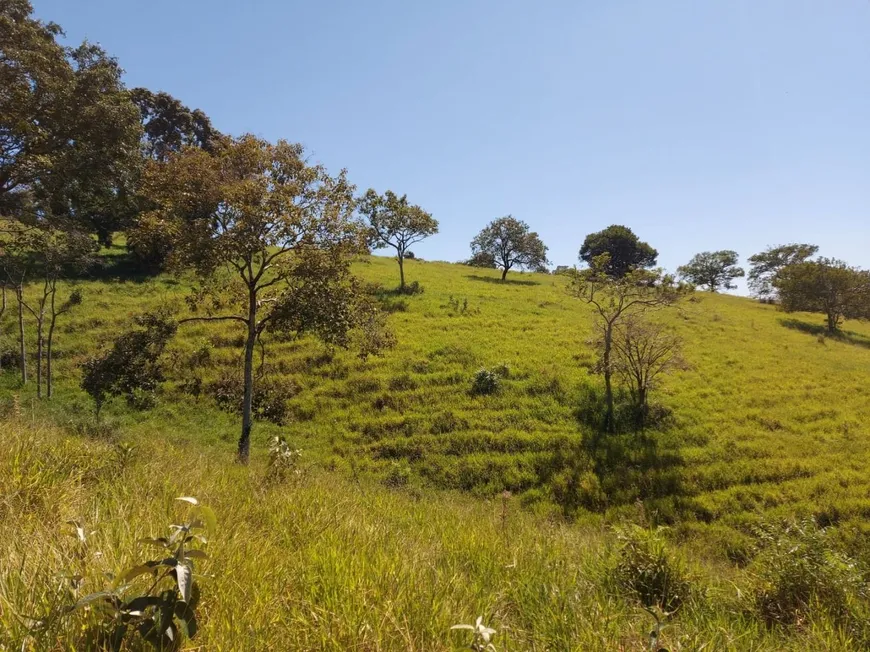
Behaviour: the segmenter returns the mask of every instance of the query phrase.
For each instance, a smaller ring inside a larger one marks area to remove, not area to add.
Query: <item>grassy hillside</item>
[[[593,361],[591,312],[566,293],[563,277],[514,273],[502,284],[497,272],[450,264],[408,261],[408,279],[419,281],[425,292],[409,297],[380,292],[399,345],[383,357],[361,361],[351,352],[331,352],[314,341],[266,342],[268,375],[279,383],[276,391],[287,398],[288,415],[283,427],[258,422],[253,440],[261,449],[267,437],[280,431],[314,463],[351,474],[374,475],[393,483],[462,490],[487,497],[509,489],[527,506],[543,512],[602,513],[612,520],[632,511],[636,500],[643,500],[655,520],[697,530],[711,523],[742,530],[772,517],[803,515],[834,522],[863,518],[868,511],[870,326],[850,322],[842,339],[822,338],[817,332],[822,320],[818,315],[784,315],[773,307],[737,297],[702,294],[660,314],[686,340],[685,355],[693,369],[666,378],[655,399],[673,413],[667,428],[622,438],[603,462],[590,447],[590,432],[577,417],[601,383],[588,373]],[[120,401],[108,408],[107,420],[127,433],[230,450],[238,434],[238,418],[217,408],[209,385],[223,376],[239,377],[240,333],[224,324],[183,325],[170,353],[170,378],[154,406],[134,411]],[[56,342],[58,396],[51,402],[34,403],[32,384],[22,389],[11,370],[1,377],[7,405],[13,392],[29,411],[80,424],[89,422],[90,401],[78,388],[78,364],[131,322],[131,316],[167,303],[182,307],[187,283],[169,276],[138,281],[113,278],[110,272],[103,279],[80,282],[85,304],[62,320]],[[469,391],[475,370],[506,363],[510,373],[496,396],[473,396]],[[359,276],[386,289],[396,286],[397,268],[391,259],[373,257],[356,265]],[[7,316],[1,348],[14,348],[14,322]]]
[[[665,534],[637,529],[625,541],[604,530],[566,525],[532,516],[513,500],[482,501],[443,493],[394,491],[364,480],[354,483],[334,473],[312,470],[294,481],[271,485],[261,456],[248,467],[237,466],[215,447],[180,447],[155,439],[139,439],[131,452],[122,438],[89,439],[33,424],[25,415],[0,422],[0,520],[0,650],[91,650],[90,628],[100,620],[96,611],[64,612],[80,596],[110,587],[110,577],[145,559],[149,549],[136,543],[139,538],[160,536],[190,508],[175,497],[193,494],[217,512],[218,528],[206,546],[210,559],[197,562],[200,631],[190,650],[467,650],[469,636],[449,629],[480,617],[496,631],[496,650],[647,650],[654,619],[640,607],[637,591],[646,585],[679,597],[677,612],[666,619],[658,644],[672,650],[844,650],[860,648],[870,640],[859,577],[851,566],[842,566],[819,537],[774,540],[758,562],[743,570],[724,564],[686,562],[687,551],[664,541]],[[798,620],[771,627],[764,625],[771,595],[787,608],[807,599]],[[83,525],[84,542],[76,537],[69,518]],[[144,587],[151,581],[140,578],[132,587]]]
[[[221,514],[221,534],[209,545],[213,560],[204,571],[202,639],[208,649],[309,649],[450,649],[464,640],[448,627],[481,616],[499,631],[498,649],[643,649],[651,622],[629,584],[660,544],[688,584],[682,605],[664,632],[672,649],[846,649],[868,639],[863,629],[867,550],[870,327],[848,322],[842,338],[821,338],[818,315],[786,315],[745,298],[701,294],[659,315],[683,337],[691,370],[667,377],[654,397],[671,415],[658,429],[610,438],[603,449],[580,417],[601,389],[593,375],[592,314],[566,291],[563,277],[511,274],[503,284],[495,271],[410,260],[407,276],[423,285],[424,293],[406,297],[390,292],[398,277],[394,260],[375,257],[356,264],[358,275],[376,285],[399,344],[382,357],[362,361],[351,351],[330,351],[314,341],[266,342],[266,369],[287,412],[284,425],[257,422],[251,468],[231,463],[240,419],[218,407],[212,395],[215,382],[239,376],[240,333],[223,325],[184,325],[168,353],[169,379],[152,405],[109,404],[99,425],[78,385],[79,365],[146,310],[173,303],[182,309],[188,281],[167,276],[134,281],[110,265],[101,277],[79,281],[85,302],[60,323],[56,344],[57,396],[37,402],[32,382],[21,388],[14,368],[0,374],[0,404],[6,415],[0,452],[0,535],[0,624],[16,648],[73,649],[81,643],[83,616],[55,621],[37,635],[26,627],[72,599],[61,573],[83,573],[87,590],[99,589],[104,571],[117,570],[138,556],[136,538],[160,533],[177,513],[176,495],[196,495]],[[278,487],[265,486],[266,440],[279,432],[303,452],[304,478]],[[475,397],[469,390],[476,370],[499,365],[509,370],[499,394]],[[63,532],[69,518],[83,519],[94,533],[84,563],[77,542]],[[834,527],[829,533],[776,534],[781,523],[807,517]],[[610,526],[670,524],[664,532],[640,531],[625,550]],[[6,312],[0,350],[14,349],[15,322]],[[770,605],[783,603],[788,614],[771,627]]]

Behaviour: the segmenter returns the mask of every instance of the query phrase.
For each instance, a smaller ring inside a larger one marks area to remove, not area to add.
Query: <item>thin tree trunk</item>
[[[48,333],[46,353],[46,391],[48,399],[51,399],[53,395],[52,370],[52,354],[53,336],[56,323],[57,315],[55,304],[56,288],[52,286],[51,291],[50,307],[51,309],[51,316]]]
[[[508,272],[508,268],[506,267],[504,267],[502,272],[501,279],[503,282],[506,278],[506,276]]]
[[[16,297],[18,304],[19,347],[19,353],[22,383],[25,384],[28,382],[27,373],[26,346],[24,336],[24,319],[23,286],[19,284],[16,288]]]
[[[614,404],[612,384],[611,354],[612,342],[612,326],[608,325],[605,330],[603,360],[603,372],[605,383],[606,410],[604,426],[605,430],[609,432],[613,431],[614,411]]]
[[[37,358],[36,362],[37,366],[37,398],[42,398],[43,358],[43,331],[44,317],[41,311],[37,319]]]
[[[0,288],[0,295],[2,295],[2,303],[0,303],[0,321],[7,310],[7,299],[6,286],[2,285]],[[2,372],[2,354],[3,352],[2,347],[0,347],[0,372]]]
[[[404,262],[404,256],[400,253],[398,256],[398,260],[400,272],[400,288],[402,291],[405,287],[405,280],[403,264]]]
[[[256,291],[252,286],[249,290],[249,307],[247,323],[248,331],[245,346],[244,373],[244,395],[242,411],[242,431],[238,446],[238,460],[242,463],[248,463],[250,452],[250,437],[252,426],[253,380],[253,365],[254,351],[257,339],[256,322],[257,297]]]

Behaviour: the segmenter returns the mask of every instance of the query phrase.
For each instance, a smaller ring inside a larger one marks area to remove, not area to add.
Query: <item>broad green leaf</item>
[[[197,559],[208,560],[208,555],[204,551],[198,550],[189,550],[185,552],[185,557],[193,559]]]
[[[127,570],[117,577],[116,582],[115,580],[116,585],[126,583],[139,576],[148,573],[152,573],[156,572],[156,566],[159,565],[155,562],[150,562],[145,564],[135,566]]]
[[[182,602],[177,602],[175,606],[175,615],[181,624],[181,629],[187,638],[194,638],[198,630],[196,615],[193,609],[189,604]]]
[[[153,545],[159,547],[165,548],[169,545],[169,540],[164,537],[155,538],[149,537],[138,539],[136,543],[142,544]]]

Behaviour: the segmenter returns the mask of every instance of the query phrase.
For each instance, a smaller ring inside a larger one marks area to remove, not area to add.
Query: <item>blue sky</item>
[[[700,250],[735,249],[743,259],[769,245],[801,240],[821,245],[821,253],[870,268],[870,0],[545,0],[338,1],[230,0],[33,0],[37,16],[61,23],[71,40],[97,41],[122,62],[128,85],[168,91],[190,106],[205,109],[220,130],[302,142],[316,159],[336,171],[344,166],[361,191],[368,187],[405,193],[441,221],[441,233],[415,248],[424,258],[454,260],[468,257],[469,241],[489,220],[509,213],[528,222],[549,247],[553,264],[573,264],[584,235],[613,223],[626,224],[660,251],[659,263],[672,270]]]

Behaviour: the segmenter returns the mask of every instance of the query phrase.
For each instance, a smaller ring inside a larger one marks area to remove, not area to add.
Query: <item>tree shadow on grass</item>
[[[540,282],[537,281],[507,278],[503,280],[499,278],[490,277],[471,274],[464,277],[471,280],[503,285],[518,285],[529,286],[540,285]]]
[[[866,335],[852,331],[841,330],[833,333],[829,332],[824,324],[814,324],[801,321],[794,319],[780,319],[779,321],[782,326],[809,334],[829,338],[833,340],[850,344],[870,349],[870,338]]]

